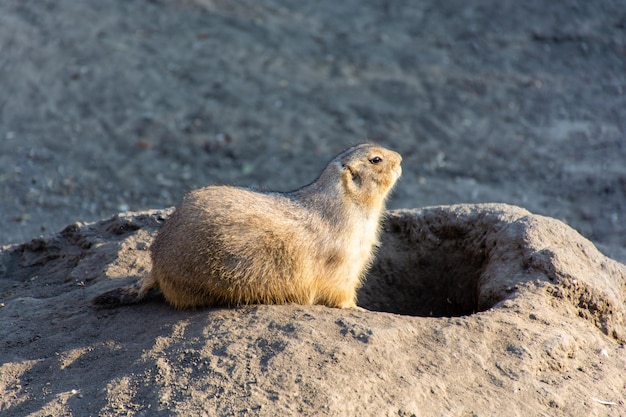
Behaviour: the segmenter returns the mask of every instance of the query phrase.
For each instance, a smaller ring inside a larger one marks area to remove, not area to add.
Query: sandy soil
[[[391,208],[474,202],[506,202],[564,220],[593,241],[617,248],[626,248],[626,136],[626,13],[620,1],[576,2],[471,2],[319,2],[306,6],[296,2],[156,1],[4,1],[0,7],[0,191],[0,243],[21,242],[38,235],[55,232],[73,221],[96,221],[121,211],[169,207],[177,202],[185,190],[212,183],[234,183],[288,191],[311,181],[332,155],[348,145],[370,138],[404,154],[405,175],[391,203]]]
[[[561,319],[566,307],[542,321],[548,327],[539,330],[510,316],[493,320],[462,310],[465,318],[434,318],[296,307],[266,307],[189,313],[172,311],[159,300],[123,312],[95,313],[88,308],[88,297],[110,284],[107,279],[140,276],[148,266],[145,256],[155,227],[135,230],[129,250],[107,233],[90,243],[111,248],[84,261],[87,247],[69,243],[55,253],[47,242],[68,239],[58,232],[75,221],[92,222],[121,212],[171,207],[188,189],[218,182],[289,191],[311,181],[333,155],[351,143],[374,140],[403,154],[404,176],[389,204],[392,209],[456,203],[504,202],[564,221],[614,259],[626,261],[626,12],[623,1],[564,2],[363,1],[323,2],[178,0],[134,1],[8,0],[0,3],[0,204],[1,284],[0,411],[13,415],[106,414],[150,415],[169,412],[226,415],[294,413],[335,415],[361,413],[368,402],[388,404],[378,415],[498,415],[503,403],[515,403],[521,416],[535,413],[502,393],[528,388],[539,415],[578,414],[624,415],[623,340],[593,326]],[[349,384],[351,355],[357,356],[370,387],[363,392],[332,389]],[[600,385],[610,406],[589,399],[580,387]],[[42,234],[50,236],[27,244],[27,251],[46,256],[14,260],[19,246]],[[260,330],[255,340],[238,340],[242,327]],[[371,339],[398,341],[371,346],[358,338],[372,333]],[[457,373],[465,383],[454,387],[442,371]],[[575,391],[554,389],[568,379],[579,384]],[[563,359],[551,363],[549,351],[559,358],[575,358],[582,371]],[[522,339],[509,350],[496,337]],[[401,349],[424,353],[422,359],[409,360]],[[518,359],[489,354],[499,346]],[[272,378],[258,382],[272,362]],[[401,358],[409,365],[396,375],[389,366],[402,367]],[[435,363],[440,350],[449,367]],[[542,385],[539,369],[551,372]],[[466,369],[457,364],[461,360],[474,364]],[[301,348],[310,356],[292,355]]]
[[[3,353],[0,368],[0,410],[8,415],[131,415],[239,415],[368,415],[403,416],[484,415],[616,416],[626,414],[626,266],[602,256],[591,243],[561,222],[506,205],[460,205],[389,213],[378,258],[358,296],[363,311],[297,306],[255,306],[187,311],[172,310],[157,293],[149,302],[111,310],[95,310],[88,301],[105,290],[133,282],[151,268],[147,248],[170,211],[128,213],[94,224],[72,224],[55,236],[5,248],[0,255],[0,291],[3,295],[1,335]]]

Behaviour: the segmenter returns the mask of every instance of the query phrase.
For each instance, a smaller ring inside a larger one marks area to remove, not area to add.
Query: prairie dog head
[[[372,208],[382,205],[401,174],[401,165],[402,157],[395,152],[376,145],[366,144],[360,144],[344,151],[335,158],[341,169],[342,183],[345,194],[358,205]]]

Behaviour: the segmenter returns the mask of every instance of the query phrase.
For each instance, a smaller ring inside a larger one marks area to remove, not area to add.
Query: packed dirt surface
[[[272,415],[276,414],[373,415],[517,415],[625,415],[624,268],[599,254],[586,239],[612,258],[626,262],[626,6],[623,1],[335,1],[111,0],[7,0],[0,2],[0,246],[0,415],[170,415]],[[409,223],[390,217],[379,259],[361,293],[361,306],[371,311],[343,311],[319,307],[269,306],[176,312],[159,299],[114,311],[92,311],[88,300],[99,291],[132,281],[150,269],[147,248],[168,210],[110,218],[120,212],[166,209],[179,201],[186,190],[210,184],[232,184],[285,191],[310,183],[333,156],[347,146],[364,141],[374,141],[403,154],[403,176],[389,203],[390,209],[500,201],[565,222],[585,238],[560,223],[513,207],[466,205],[412,212]],[[436,217],[456,225],[429,233],[420,222]],[[530,234],[497,235],[492,224],[518,224],[507,230]],[[441,271],[434,258],[459,266]]]
[[[110,310],[95,310],[88,301],[101,292],[133,282],[151,268],[147,248],[171,210],[126,214],[95,224],[74,224],[52,237],[6,248],[0,259],[0,290],[4,297],[0,338],[3,342],[3,363],[0,368],[0,410],[9,415],[220,415],[325,415],[426,416],[453,415],[570,415],[591,416],[624,415],[626,374],[626,266],[603,256],[590,242],[561,222],[506,205],[459,205],[388,213],[378,257],[358,297],[363,311],[289,305],[175,311],[158,294],[142,304]]]
[[[283,1],[239,2],[201,0],[157,1],[7,1],[0,3],[0,243],[22,242],[39,235],[56,232],[73,221],[94,221],[122,211],[171,207],[187,189],[220,182],[288,191],[312,181],[334,154],[354,143],[371,140],[400,152],[404,158],[404,178],[389,206],[396,208],[471,202],[505,202],[565,221],[593,241],[615,248],[626,248],[626,10],[622,1],[566,2],[364,1],[327,1],[308,3]]]

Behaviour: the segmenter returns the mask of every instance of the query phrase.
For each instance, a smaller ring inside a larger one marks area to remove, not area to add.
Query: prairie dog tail
[[[157,282],[152,276],[152,274],[149,274],[137,282],[129,286],[113,289],[97,296],[92,301],[93,305],[98,308],[111,308],[124,305],[128,305],[137,303],[144,299],[150,289],[157,287]]]

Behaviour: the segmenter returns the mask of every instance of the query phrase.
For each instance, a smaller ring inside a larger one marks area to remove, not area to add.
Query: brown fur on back
[[[228,186],[210,186],[190,192],[161,229],[151,248],[152,272],[135,285],[105,293],[94,300],[94,304],[106,306],[137,302],[152,288],[158,287],[170,304],[177,308],[190,308],[226,304],[271,303],[319,304],[343,308],[356,306],[356,292],[371,261],[378,238],[378,232],[386,198],[401,173],[399,154],[374,145],[364,144],[346,150],[335,157],[314,183],[290,193],[264,193]]]

